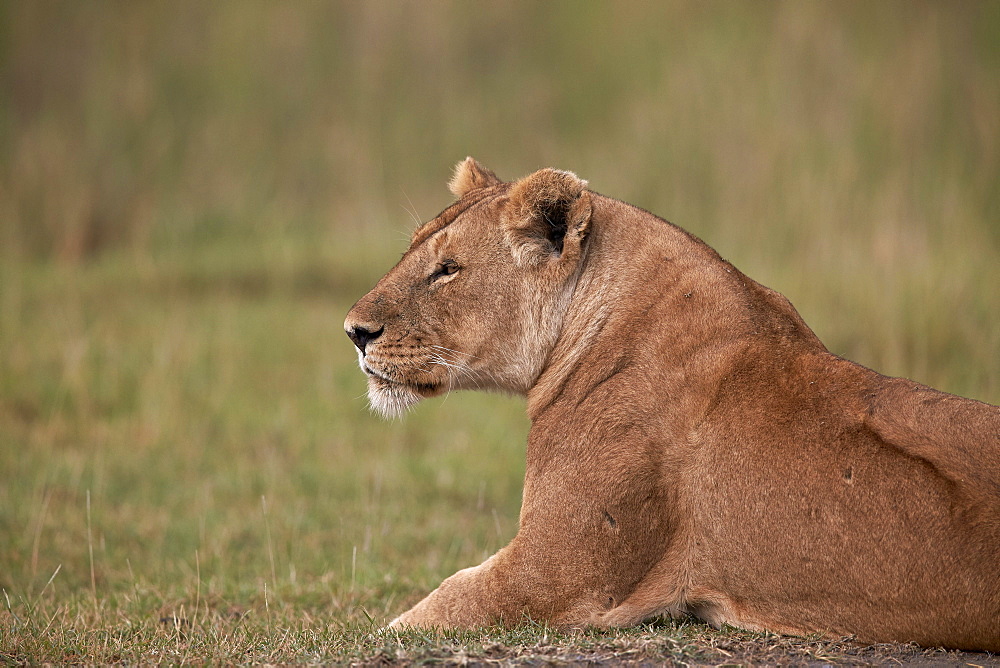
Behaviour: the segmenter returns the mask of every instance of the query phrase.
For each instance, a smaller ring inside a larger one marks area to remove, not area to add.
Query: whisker
[[[427,361],[432,364],[443,366],[451,370],[455,370],[453,374],[449,374],[448,378],[449,392],[453,390],[458,379],[464,379],[470,381],[478,389],[483,387],[486,380],[483,373],[474,369],[459,361],[449,359],[439,353],[433,353]],[[458,352],[439,346],[431,346],[450,352]]]
[[[406,191],[401,189],[403,196],[406,198],[410,208],[404,207],[403,208],[410,216],[416,226],[419,226],[422,222],[414,205],[412,201],[406,192]]]
[[[480,359],[478,357],[469,353],[464,352],[455,350],[441,346],[436,345],[432,345],[429,347],[436,349],[476,359]]]
[[[429,360],[430,363],[435,364],[462,371],[472,371],[467,366],[448,360],[444,358],[433,358]]]

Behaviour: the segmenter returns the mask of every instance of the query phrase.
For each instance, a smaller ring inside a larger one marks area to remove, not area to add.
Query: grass
[[[998,301],[1000,234],[1000,14],[995,3],[630,4],[314,4],[136,3],[0,3],[0,617],[0,662],[465,662],[577,663],[587,661],[750,663],[990,662],[989,657],[717,631],[687,620],[606,633],[561,634],[540,625],[455,634],[382,634],[376,628],[456,570],[482,560],[516,533],[527,426],[520,400],[467,394],[429,402],[401,421],[381,422],[366,409],[364,382],[341,324],[347,309],[402,252],[414,219],[428,219],[449,202],[444,187],[452,163],[471,153],[508,178],[547,164],[575,170],[601,192],[637,203],[697,233],[754,278],[788,295],[832,350],[876,369],[1000,404]]]
[[[989,658],[952,651],[925,649],[910,645],[859,646],[851,642],[785,638],[766,634],[755,634],[727,628],[719,631],[691,622],[646,624],[627,631],[585,631],[569,634],[529,623],[515,629],[494,628],[457,632],[387,632],[368,623],[334,624],[298,610],[291,613],[296,621],[277,630],[267,619],[244,610],[227,609],[222,611],[206,610],[203,615],[169,616],[137,622],[119,620],[48,618],[48,622],[70,628],[83,625],[86,629],[58,648],[43,646],[33,655],[68,663],[83,660],[113,663],[210,661],[220,663],[328,663],[332,662],[371,665],[414,663],[549,665],[613,663],[617,665],[723,665],[768,664],[857,665],[901,661],[911,665],[959,665],[967,661],[979,661],[978,665],[994,665]],[[16,661],[24,657],[7,655],[0,658]],[[277,609],[275,615],[290,614]]]

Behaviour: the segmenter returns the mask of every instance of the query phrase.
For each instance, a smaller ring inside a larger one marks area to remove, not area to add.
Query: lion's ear
[[[554,258],[571,259],[578,257],[581,245],[588,231],[591,215],[591,204],[586,182],[570,172],[551,169],[543,169],[515,183],[510,192],[507,222],[513,252],[519,264],[538,264]]]
[[[449,189],[456,198],[460,198],[469,192],[476,189],[498,185],[501,181],[494,172],[483,166],[472,157],[468,157],[456,165],[453,176],[448,185]]]

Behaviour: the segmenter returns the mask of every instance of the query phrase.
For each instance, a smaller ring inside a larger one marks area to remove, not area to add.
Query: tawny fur
[[[861,639],[1000,651],[1000,408],[874,372],[829,353],[785,298],[744,276],[697,238],[647,212],[590,191],[574,174],[545,169],[510,185],[470,158],[459,165],[450,186],[459,201],[416,231],[405,257],[348,313],[347,330],[371,334],[359,356],[375,409],[395,415],[420,399],[455,389],[483,389],[525,394],[531,422],[520,529],[510,544],[479,566],[460,571],[395,621],[392,626],[467,627],[535,619],[566,627],[631,625],[655,615],[692,613],[712,623],[795,634],[855,635]]]

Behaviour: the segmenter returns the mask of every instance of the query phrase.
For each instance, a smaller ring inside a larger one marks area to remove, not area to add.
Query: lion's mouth
[[[389,377],[384,373],[372,368],[364,361],[361,362],[362,369],[366,374],[370,380],[393,387],[404,388],[422,395],[428,396],[437,394],[440,390],[440,384],[432,383],[423,383],[401,380]]]

